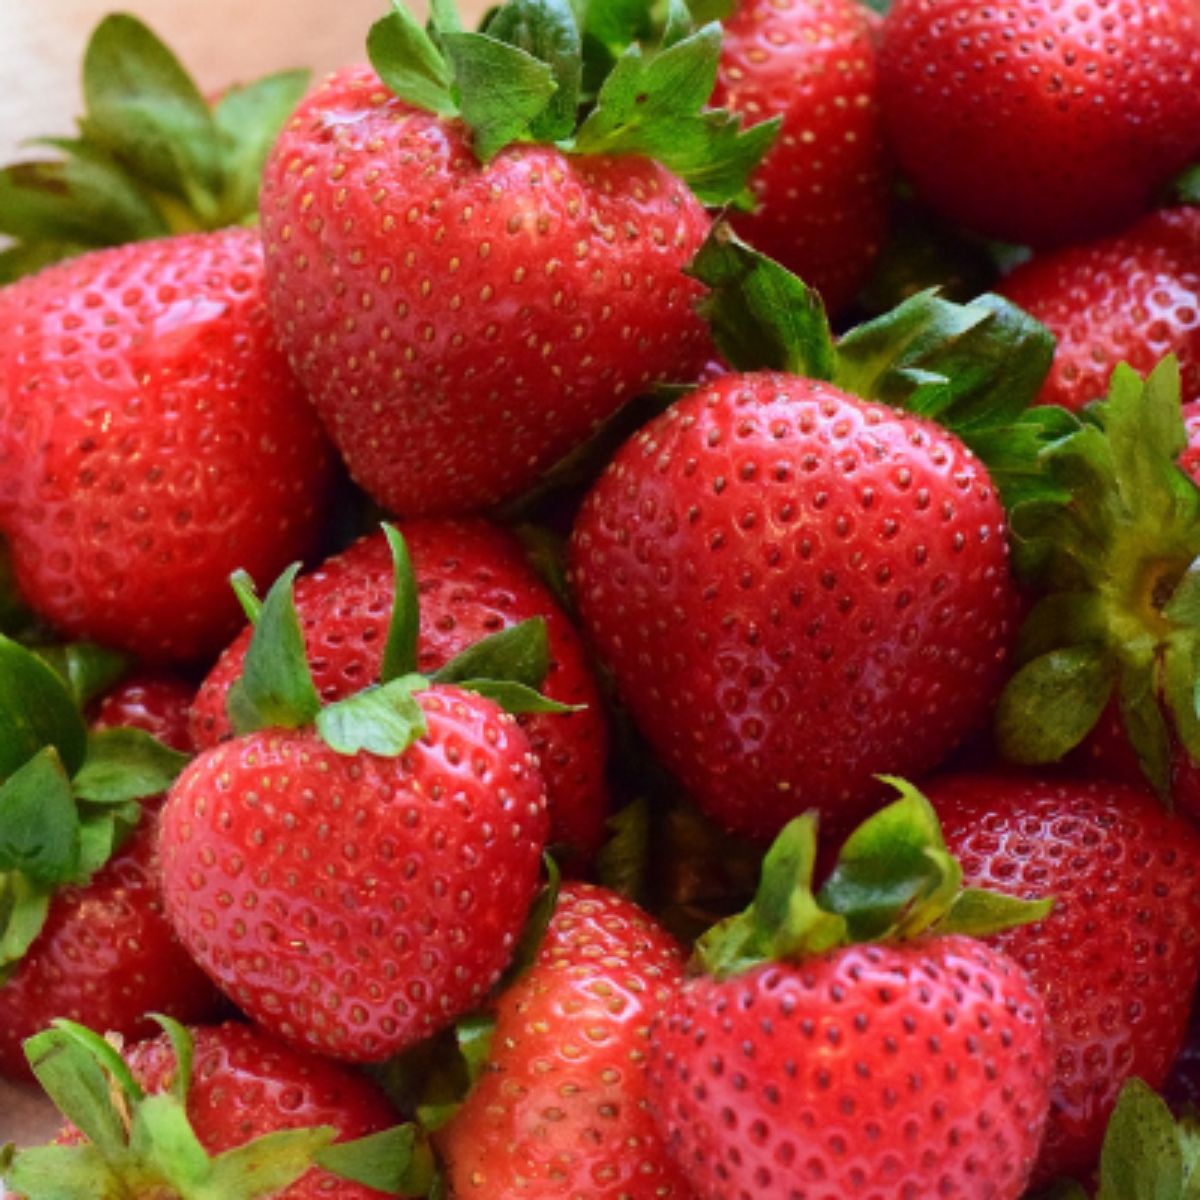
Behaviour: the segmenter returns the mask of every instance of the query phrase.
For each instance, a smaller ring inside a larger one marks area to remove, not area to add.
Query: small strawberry
[[[921,196],[948,217],[992,237],[1044,246],[1119,229],[1151,206],[1161,188],[1200,152],[1200,15],[1194,0],[1112,4],[1105,0],[1026,0],[1015,6],[984,0],[895,0],[885,20],[879,63],[882,102],[892,149]]]
[[[756,247],[786,265],[820,293],[831,312],[843,310],[864,283],[884,240],[888,216],[889,182],[876,77],[874,17],[858,0],[740,0],[726,19],[720,71],[713,102],[752,121],[782,115],[780,137],[750,181],[759,205],[754,213],[733,218],[734,228]]]
[[[513,536],[481,521],[413,521],[401,526],[413,563],[420,599],[420,634],[417,669],[429,675],[481,638],[539,616],[545,620],[550,659],[541,691],[551,699],[583,710],[563,715],[527,714],[519,718],[537,755],[550,806],[552,843],[572,847],[585,862],[603,839],[607,800],[604,778],[607,738],[601,703],[580,640],[554,597],[534,574]],[[394,590],[394,569],[385,536],[378,534],[362,540],[296,583],[295,598],[315,684],[325,703],[342,699],[379,678]],[[229,648],[199,690],[191,717],[196,744],[205,749],[233,731],[225,708],[229,690],[240,675],[251,633],[248,628]]]
[[[1076,410],[1107,395],[1112,370],[1121,361],[1146,374],[1167,354],[1176,354],[1181,365],[1184,402],[1200,402],[1200,209],[1182,207],[1153,213],[1128,230],[1102,240],[1041,255],[1014,271],[1002,284],[1001,292],[1047,326],[1057,339],[1055,362],[1039,400]]]
[[[640,729],[706,813],[732,830],[767,839],[807,805],[838,822],[852,821],[877,803],[881,770],[929,771],[986,718],[1005,678],[1019,602],[1009,574],[1005,515],[992,476],[957,436],[932,421],[862,398],[874,394],[921,411],[923,398],[946,421],[961,400],[983,430],[988,410],[1022,409],[1042,378],[1023,361],[1029,354],[1044,371],[1050,346],[999,300],[959,309],[926,293],[898,311],[848,334],[835,349],[810,292],[744,247],[714,239],[694,269],[717,289],[709,302],[726,356],[736,363],[765,359],[790,370],[726,375],[680,401],[624,446],[583,504],[571,540],[571,572],[580,616]],[[784,311],[792,323],[778,334],[757,324]],[[971,338],[982,365],[964,372]],[[955,331],[945,344],[928,329]],[[761,311],[744,309],[757,297],[767,297]]]
[[[1044,1000],[1055,1051],[1050,1116],[1037,1172],[1044,1181],[1060,1174],[1087,1175],[1099,1152],[1104,1130],[1124,1081],[1136,1076],[1155,1089],[1161,1086],[1182,1043],[1200,966],[1200,835],[1181,819],[1167,813],[1149,792],[1101,782],[991,774],[947,777],[929,785],[928,794],[940,817],[949,851],[961,861],[965,881],[974,887],[1001,886],[1024,899],[1053,893],[1055,908],[1039,923],[997,933],[987,940],[1022,966]]]
[[[168,1018],[158,1017],[165,1035],[119,1052],[87,1028],[64,1021],[26,1043],[30,1065],[70,1123],[56,1144],[18,1152],[10,1145],[0,1152],[0,1178],[28,1200],[94,1200],[98,1197],[171,1197],[180,1200],[322,1200],[377,1200],[384,1195],[424,1196],[433,1178],[430,1154],[411,1127],[400,1126],[383,1093],[362,1075],[287,1047],[252,1027],[233,1024],[188,1030]]]
[[[19,1077],[28,1071],[20,1043],[59,1017],[89,1021],[127,1036],[143,1036],[152,1030],[145,1014],[158,1010],[186,1020],[205,1020],[220,1008],[220,996],[182,948],[165,919],[154,857],[158,804],[185,759],[145,733],[183,733],[191,690],[176,680],[122,683],[101,702],[101,716],[87,735],[81,763],[68,780],[59,749],[73,767],[85,731],[64,686],[25,651],[8,642],[0,647],[0,674],[20,687],[26,719],[57,710],[59,716],[40,733],[49,742],[9,774],[0,792],[0,1073]],[[0,725],[8,745],[18,742],[22,713],[0,699]],[[142,707],[149,695],[154,712],[147,714]]]
[[[530,1194],[585,1195],[591,1200],[657,1200],[691,1195],[666,1153],[646,1104],[645,1055],[651,1019],[683,980],[681,947],[636,905],[607,890],[583,883],[565,886],[534,964],[497,1002],[487,1066],[462,1107],[436,1139],[452,1193],[461,1200]]]
[[[766,857],[757,898],[748,911],[717,926],[699,942],[699,963],[708,973],[685,984],[650,1031],[650,1103],[679,1166],[705,1200],[791,1200],[795,1197],[928,1197],[938,1195],[1017,1200],[1027,1183],[1045,1122],[1050,1057],[1041,1002],[1020,970],[1008,957],[967,936],[1044,915],[1049,905],[1027,905],[993,893],[961,890],[961,872],[942,841],[936,818],[921,794],[896,780],[903,797],[861,826],[846,843],[836,870],[816,897],[811,890],[817,831],[810,816],[791,823]]]
[[[775,131],[768,123],[743,135],[728,113],[701,110],[715,82],[721,42],[718,24],[691,32],[674,19],[657,53],[631,44],[635,30],[615,30],[625,16],[594,5],[582,30],[568,0],[511,0],[490,15],[482,32],[463,32],[450,3],[434,6],[431,38],[400,5],[373,29],[368,44],[374,68],[347,67],[308,97],[276,145],[264,175],[263,224],[272,310],[290,358],[355,479],[383,506],[404,516],[469,511],[521,492],[635,394],[658,380],[693,378],[712,352],[692,305],[699,289],[681,273],[709,227],[701,201],[720,205],[745,195],[745,180]],[[577,122],[584,65],[588,68],[589,115]],[[601,50],[612,70],[601,82],[592,76]]]
[[[430,679],[416,674],[418,621],[415,585],[402,539],[388,530],[395,557],[395,598],[379,685],[322,709],[290,592],[296,566],[280,578],[262,606],[240,680],[228,699],[239,735],[203,753],[185,770],[170,792],[161,820],[160,851],[167,914],[185,947],[240,1008],[284,1039],[348,1061],[381,1061],[430,1036],[479,1003],[506,966],[535,892],[548,826],[544,788],[525,734],[490,695],[517,708],[556,708],[499,670],[499,650],[507,649],[529,683],[528,664],[545,662],[544,625],[532,621],[472,647]]]
[[[141,729],[172,749],[189,755],[195,748],[190,729],[190,713],[196,695],[194,686],[178,677],[161,673],[141,672],[124,679],[105,693],[96,706],[91,725],[96,730],[126,727]]]
[[[223,645],[237,625],[237,608],[223,580],[239,565],[271,575],[313,544],[333,465],[318,425],[276,345],[264,304],[261,249],[255,232],[232,229],[93,252],[0,290],[0,531],[9,543],[18,586],[37,613],[60,629],[161,663],[202,659]]]

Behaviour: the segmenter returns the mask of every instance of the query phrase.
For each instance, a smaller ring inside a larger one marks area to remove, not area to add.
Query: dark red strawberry
[[[728,113],[700,112],[715,82],[720,36],[715,24],[694,33],[671,22],[671,45],[656,56],[629,49],[642,14],[609,14],[590,49],[621,58],[578,123],[583,45],[574,9],[562,0],[532,8],[511,2],[490,16],[482,33],[462,33],[449,3],[434,10],[434,43],[401,5],[373,30],[368,45],[375,68],[346,68],[308,97],[274,149],[264,177],[263,220],[272,308],[289,356],[356,480],[383,506],[404,516],[461,512],[493,503],[526,488],[637,392],[663,379],[693,379],[712,352],[693,307],[700,289],[681,274],[710,226],[700,201],[721,204],[746,195],[745,179],[769,142],[773,126],[740,134]]]
[[[189,726],[191,708],[196,696],[195,686],[176,676],[144,672],[135,674],[123,680],[105,694],[98,703],[91,723],[93,730],[131,727],[143,730],[164,744],[182,753],[191,753],[195,748]]]
[[[691,1193],[667,1155],[646,1104],[645,1054],[651,1019],[683,981],[681,947],[636,905],[607,890],[584,884],[565,886],[534,964],[498,1001],[487,1066],[461,1109],[437,1138],[453,1194],[461,1200],[515,1195],[523,1191],[547,1195],[585,1195],[591,1200],[685,1200]]]
[[[963,934],[1032,917],[1006,897],[958,890],[962,873],[945,849],[927,801],[903,784],[904,796],[851,835],[834,874],[816,897],[810,890],[816,847],[815,825],[809,817],[791,823],[765,860],[762,883],[751,910],[716,927],[700,942],[700,961],[711,974],[689,981],[674,997],[650,1031],[650,1102],[675,1158],[700,1195],[710,1200],[791,1200],[795,1197],[931,1197],[937,1195],[1014,1200],[1024,1193],[1045,1122],[1051,1061],[1041,1000],[1010,958]]]
[[[224,579],[239,565],[269,577],[314,544],[333,466],[324,439],[275,342],[264,302],[261,245],[252,230],[233,229],[94,252],[0,290],[0,530],[9,542],[18,585],[36,611],[61,630],[157,661],[196,660],[216,651],[237,627],[238,610]]]
[[[791,269],[819,292],[832,313],[845,308],[865,281],[884,240],[887,224],[889,183],[876,78],[874,16],[857,0],[741,0],[726,21],[719,82],[713,101],[753,121],[782,116],[780,137],[750,181],[760,207],[752,214],[735,217],[732,223],[747,240]]]
[[[856,398],[827,383],[777,374],[729,375],[681,401],[623,448],[584,504],[571,543],[572,576],[581,616],[641,730],[705,810],[730,828],[767,838],[807,805],[843,822],[860,815],[880,798],[880,771],[927,772],[986,717],[1003,680],[1018,605],[1008,572],[1005,515],[986,470],[953,435],[929,422]]]
[[[880,55],[881,92],[891,147],[920,195],[952,219],[994,237],[1040,245],[1080,239],[1119,228],[1152,205],[1159,190],[1200,152],[1200,14],[1193,0],[1110,3],[1106,0],[1027,0],[1017,5],[984,0],[895,0],[886,19]]]
[[[945,778],[929,785],[929,797],[939,813],[949,850],[961,861],[966,882],[974,886],[998,886],[1025,898],[1053,894],[1054,910],[1038,924],[994,934],[988,941],[1020,963],[1045,1000],[1054,1043],[1054,1074],[1050,1118],[1037,1172],[1046,1181],[1061,1173],[1086,1178],[1098,1156],[1105,1127],[1123,1083],[1134,1076],[1159,1089],[1181,1046],[1200,967],[1200,837],[1186,822],[1165,812],[1150,793],[1117,784],[994,774]]]
[[[1041,255],[1014,271],[1002,284],[1003,293],[1046,325],[1057,338],[1056,360],[1039,400],[1075,410],[1106,395],[1112,370],[1121,361],[1146,374],[1167,354],[1176,354],[1181,364],[1184,403],[1200,401],[1200,209],[1183,207],[1154,213],[1123,233],[1094,242]]]
[[[551,658],[542,692],[563,704],[584,706],[581,712],[559,715],[527,714],[520,718],[537,755],[551,810],[551,842],[569,846],[588,859],[603,839],[607,800],[604,778],[607,738],[602,706],[580,640],[548,588],[534,575],[512,535],[480,521],[413,521],[402,526],[417,576],[421,621],[417,668],[429,675],[477,640],[537,616],[545,618]],[[386,538],[381,534],[368,537],[296,583],[296,602],[317,690],[326,702],[346,697],[379,678],[394,590],[394,572]],[[232,732],[226,707],[230,687],[241,674],[251,630],[247,629],[230,647],[201,687],[191,716],[196,745],[207,748]]]

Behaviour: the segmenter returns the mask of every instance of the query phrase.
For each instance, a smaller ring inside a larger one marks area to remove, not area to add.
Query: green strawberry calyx
[[[169,748],[144,731],[124,728],[89,732],[80,709],[97,693],[111,684],[124,667],[120,657],[85,644],[34,651],[0,634],[0,987],[11,975],[44,926],[54,894],[63,887],[86,885],[120,848],[142,819],[142,801],[165,792],[186,763],[188,757]]]
[[[734,976],[770,961],[794,962],[852,944],[913,939],[922,936],[961,934],[979,937],[1043,919],[1052,908],[1052,899],[1028,901],[991,891],[963,887],[962,867],[947,849],[935,810],[919,790],[901,779],[882,777],[899,792],[899,798],[866,820],[845,841],[833,871],[819,891],[812,888],[818,847],[816,814],[808,813],[787,824],[764,858],[758,891],[748,909],[717,924],[698,940],[694,962],[700,970],[720,978]]]
[[[232,582],[254,627],[241,678],[231,688],[227,703],[231,724],[239,735],[266,728],[299,729],[313,724],[322,740],[337,753],[350,756],[363,752],[389,757],[398,756],[426,732],[425,716],[417,694],[436,684],[447,684],[486,697],[510,713],[568,713],[576,710],[539,694],[550,664],[546,621],[538,616],[479,640],[429,676],[417,672],[419,623],[418,590],[406,544],[394,526],[383,525],[394,563],[394,599],[379,682],[348,698],[323,706],[312,677],[292,590],[299,565],[295,564],[282,574],[260,604],[245,573],[237,573]]]
[[[0,231],[16,243],[0,255],[0,282],[6,282],[60,260],[96,248],[243,223],[256,215],[261,171],[270,147],[308,85],[308,71],[280,72],[243,87],[230,87],[211,105],[168,47],[146,26],[130,14],[112,14],[99,22],[86,49],[83,67],[84,114],[76,137],[44,139],[38,144],[59,154],[17,163],[0,171]]]
[[[961,439],[984,463],[1007,506],[1053,494],[1037,457],[1044,446],[1079,425],[1067,411],[1048,406],[1031,408],[1053,361],[1055,342],[1047,329],[1007,300],[988,293],[967,304],[953,303],[931,289],[914,295],[889,312],[852,329],[835,340],[819,295],[784,267],[739,240],[727,223],[718,222],[687,271],[710,289],[700,306],[724,360],[737,371],[771,370],[828,382],[859,398],[882,403],[941,424]]]
[[[193,1130],[186,1108],[192,1079],[193,1041],[187,1030],[169,1017],[155,1016],[173,1045],[176,1067],[168,1090],[146,1094],[115,1047],[90,1029],[62,1019],[24,1044],[29,1063],[47,1094],[87,1140],[81,1144],[43,1146],[21,1151],[7,1145],[0,1153],[0,1177],[11,1191],[32,1200],[116,1200],[131,1196],[153,1196],[171,1200],[250,1200],[278,1195],[315,1166],[388,1195],[426,1196],[433,1179],[433,1156],[426,1139],[414,1125],[403,1125],[350,1142],[337,1142],[338,1131],[329,1126],[276,1131],[217,1155],[208,1154]]]
[[[486,16],[479,31],[464,31],[453,0],[434,0],[427,28],[418,23],[402,0],[392,0],[392,11],[371,28],[367,54],[382,81],[396,96],[420,109],[461,121],[470,128],[475,156],[485,165],[508,145],[521,142],[550,143],[572,154],[642,155],[657,160],[684,181],[704,204],[754,207],[747,179],[775,139],[780,122],[771,119],[743,130],[739,119],[727,111],[705,107],[716,82],[722,34],[717,20],[697,27],[684,0],[668,0],[666,20],[656,44],[647,49],[640,40],[653,35],[652,5],[641,3],[618,5],[595,0],[506,0]]]
[[[1196,762],[1200,757],[1200,489],[1177,462],[1187,445],[1178,362],[1168,357],[1145,380],[1123,363],[1113,374],[1107,399],[1086,408],[1075,429],[1044,448],[1039,459],[1047,478],[1067,498],[1065,503],[1043,498],[1016,507],[1011,516],[1019,575],[1042,595],[1024,623],[1018,648],[1018,669],[1003,693],[997,714],[997,735],[1002,751],[1013,761],[1030,764],[1055,762],[1083,740],[1115,697],[1130,742],[1147,778],[1164,799],[1170,795],[1173,734]]]

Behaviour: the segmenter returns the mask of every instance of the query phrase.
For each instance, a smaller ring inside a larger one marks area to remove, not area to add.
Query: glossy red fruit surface
[[[381,1092],[366,1078],[339,1065],[290,1048],[249,1025],[228,1024],[190,1030],[194,1040],[193,1078],[186,1108],[195,1133],[206,1150],[215,1155],[275,1131],[331,1126],[338,1131],[338,1141],[349,1141],[398,1125],[399,1119]],[[175,1055],[166,1037],[133,1045],[125,1055],[136,1079],[150,1093],[169,1089],[176,1071]],[[314,1168],[277,1196],[281,1200],[378,1200],[384,1193],[331,1176]]]
[[[333,469],[327,443],[276,343],[266,310],[260,244],[253,230],[231,229],[103,250],[71,260],[0,290],[0,531],[9,543],[19,588],[35,610],[68,636],[91,639],[160,663],[196,660],[216,651],[239,625],[239,611],[226,577],[239,566],[268,579],[314,544]]]
[[[1038,256],[1005,278],[999,290],[1048,327],[1057,340],[1056,361],[1038,399],[1074,410],[1107,395],[1110,376],[1117,364],[1124,361],[1146,376],[1166,354],[1176,354],[1181,364],[1184,402],[1200,402],[1200,209],[1181,208],[1154,213],[1116,236]]]
[[[691,1194],[667,1154],[646,1104],[645,1056],[650,1021],[683,982],[683,951],[677,942],[637,906],[604,888],[571,883],[564,888],[534,965],[498,1002],[490,1063],[466,1103],[438,1139],[454,1195],[464,1200],[522,1194],[545,1196],[585,1195],[591,1200],[679,1200]]]
[[[1004,514],[985,470],[954,436],[927,422],[850,397],[829,385],[780,375],[725,376],[676,404],[624,446],[583,505],[571,543],[572,580],[582,620],[643,733],[707,813],[734,830],[767,839],[799,812],[814,807],[840,825],[867,811],[883,792],[877,773],[918,775],[934,766],[985,718],[1003,681],[1018,602],[1008,569]]]
[[[1122,785],[1048,777],[981,775],[933,780],[926,790],[940,817],[949,849],[962,863],[966,885],[996,888],[1024,898],[1054,895],[1055,907],[1044,921],[989,938],[1023,967],[1045,1000],[1054,1048],[1051,1114],[1037,1172],[1044,1181],[1061,1174],[1085,1178],[1098,1156],[1107,1121],[1124,1081],[1134,1076],[1159,1089],[1182,1043],[1200,966],[1200,836],[1184,821],[1167,813],[1152,795]]]
[[[708,231],[709,219],[688,189],[664,168],[640,158],[570,157],[550,146],[512,146],[483,168],[473,156],[464,126],[412,109],[389,93],[369,68],[347,68],[310,95],[278,142],[265,174],[262,209],[271,305],[289,356],[356,480],[383,506],[403,516],[474,510],[523,490],[625,402],[656,379],[693,379],[711,352],[706,330],[692,308],[701,288],[681,274]]]
[[[782,116],[779,139],[751,181],[760,208],[754,214],[733,216],[736,230],[761,251],[778,260],[820,292],[827,308],[835,313],[846,306],[864,282],[886,234],[889,178],[877,84],[875,41],[870,14],[858,0],[742,0],[724,23],[721,65],[712,103],[743,115],[749,124]]]
[[[602,842],[608,805],[604,774],[608,740],[601,701],[579,637],[548,588],[535,576],[513,535],[482,521],[411,521],[400,526],[412,559],[420,596],[419,670],[429,675],[476,641],[537,615],[546,619],[551,661],[542,691],[563,704],[585,706],[583,711],[566,715],[526,715],[519,718],[537,755],[550,806],[552,843],[566,844],[586,860]],[[341,699],[378,680],[394,595],[394,569],[386,539],[381,533],[364,539],[297,582],[294,596],[316,685],[325,703]],[[247,629],[235,640],[202,685],[191,716],[196,745],[207,748],[232,732],[226,709],[228,691],[241,673],[251,632]]]
[[[790,1200],[797,1196],[852,1198],[956,1196],[1014,1200],[1023,1194],[1045,1122],[1050,1061],[1041,1002],[1011,960],[969,938],[946,937],[902,945],[852,946],[797,964],[768,964],[721,983],[705,977],[687,983],[652,1029],[649,1071],[651,1103],[678,1162],[705,1200]]]
[[[139,672],[123,680],[103,696],[96,707],[95,715],[91,723],[93,730],[129,727],[143,730],[180,753],[191,753],[194,747],[189,726],[191,706],[196,696],[195,686],[176,676]]]
[[[990,236],[1037,245],[1077,240],[1119,228],[1153,205],[1158,192],[1200,152],[1200,11],[1191,0],[896,0],[886,18],[879,60],[882,98],[890,144],[919,194],[949,218]]]
[[[506,966],[536,890],[547,829],[544,788],[524,732],[491,702],[454,688],[436,687],[419,694],[429,731],[397,758],[337,755],[310,731],[265,731],[223,743],[199,756],[179,777],[163,810],[160,847],[167,914],[190,952],[242,1010],[284,1039],[340,1059],[379,1062],[439,1030],[480,1002]]]

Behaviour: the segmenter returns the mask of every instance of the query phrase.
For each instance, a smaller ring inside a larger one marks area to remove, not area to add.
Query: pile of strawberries
[[[1200,1193],[1200,1020],[1188,1031],[1200,970],[1200,146],[1200,4],[1195,0],[667,0],[505,0],[470,31],[447,0],[422,25],[396,0],[367,37],[368,59],[314,86],[293,71],[205,98],[165,45],[131,16],[106,18],[87,49],[80,130],[0,181],[0,801],[0,1074],[41,1084],[68,1120],[53,1146],[0,1150],[0,1181],[25,1200],[363,1200],[382,1195],[489,1200],[1016,1200],[1020,1197],[1182,1200]]]

